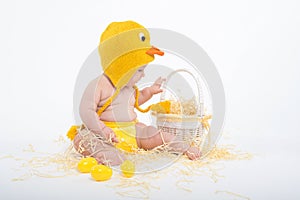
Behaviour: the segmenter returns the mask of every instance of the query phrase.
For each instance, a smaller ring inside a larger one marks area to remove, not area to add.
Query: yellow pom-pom
[[[96,159],[92,157],[88,157],[86,158],[82,158],[79,162],[77,166],[78,171],[80,171],[82,173],[88,173],[90,172],[92,167],[98,164]]]
[[[168,114],[170,113],[171,106],[171,102],[169,101],[163,101],[161,102],[160,102],[151,106],[151,110],[157,112],[157,113]]]
[[[75,125],[71,126],[71,127],[67,133],[67,137],[72,141],[74,139],[77,134],[77,129],[80,127],[78,126]]]
[[[133,176],[135,172],[135,167],[134,163],[128,160],[127,160],[125,161],[124,161],[120,167],[123,175],[124,177],[129,178]]]
[[[92,167],[91,171],[91,175],[94,180],[99,181],[105,181],[111,178],[112,174],[112,169],[104,165],[96,165]]]

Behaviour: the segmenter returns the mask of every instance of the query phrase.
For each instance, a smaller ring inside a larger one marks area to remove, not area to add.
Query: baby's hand
[[[153,94],[161,93],[163,90],[161,88],[162,83],[167,79],[163,78],[159,77],[150,88],[151,88],[152,95]]]
[[[102,129],[102,133],[103,132],[105,138],[111,142],[115,142],[117,143],[119,142],[113,130],[110,128],[106,126]]]

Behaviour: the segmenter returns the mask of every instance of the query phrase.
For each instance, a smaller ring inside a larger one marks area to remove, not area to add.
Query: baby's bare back
[[[135,120],[137,116],[134,111],[135,97],[134,89],[126,86],[122,88],[117,96],[98,118],[102,121],[131,121]],[[86,113],[86,108],[90,107],[89,108],[94,110],[94,113],[103,106],[111,96],[115,93],[115,89],[109,80],[104,74],[90,83],[84,94],[81,102],[80,109],[82,114]],[[95,105],[92,108],[91,105]],[[89,118],[91,117],[86,117]]]

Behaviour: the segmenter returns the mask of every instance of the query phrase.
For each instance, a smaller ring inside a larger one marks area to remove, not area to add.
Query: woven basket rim
[[[201,119],[201,117],[200,116],[196,114],[197,115],[188,115],[172,114],[165,114],[159,113],[154,115],[158,118],[169,118],[184,119]]]

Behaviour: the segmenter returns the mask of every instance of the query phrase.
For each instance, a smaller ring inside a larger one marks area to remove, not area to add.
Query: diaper
[[[136,152],[138,148],[136,140],[136,130],[135,126],[137,122],[138,121],[126,122],[105,122],[104,120],[104,124],[108,127],[112,129],[116,135],[117,138],[119,142],[117,143],[115,143],[116,148],[129,152]]]

